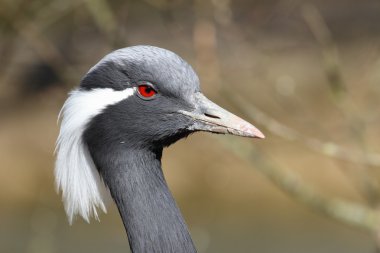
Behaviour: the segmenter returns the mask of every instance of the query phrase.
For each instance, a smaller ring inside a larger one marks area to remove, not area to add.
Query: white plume
[[[62,191],[62,195],[65,208],[70,224],[72,224],[73,220],[76,215],[81,215],[88,223],[92,216],[98,219],[98,207],[105,213],[104,194],[107,192],[89,152],[87,145],[83,140],[83,134],[87,125],[93,117],[100,113],[108,106],[119,102],[134,94],[135,88],[130,88],[120,91],[116,91],[110,88],[99,88],[91,90],[73,90],[64,104],[59,115],[61,121],[60,132],[57,140],[55,153],[57,157],[55,167],[55,178],[58,191]]]

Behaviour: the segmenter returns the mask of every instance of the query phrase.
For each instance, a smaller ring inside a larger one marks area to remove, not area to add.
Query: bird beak
[[[233,114],[222,108],[208,99],[201,93],[197,93],[195,96],[196,109],[191,112],[181,110],[179,112],[193,119],[194,123],[190,128],[190,130],[197,131],[206,131],[216,133],[229,134],[246,137],[257,138],[265,138],[264,134],[254,126],[246,121]]]

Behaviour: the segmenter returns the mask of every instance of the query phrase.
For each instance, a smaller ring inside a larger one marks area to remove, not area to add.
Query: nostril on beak
[[[222,119],[218,116],[207,113],[204,113],[204,115],[208,117],[218,119]]]

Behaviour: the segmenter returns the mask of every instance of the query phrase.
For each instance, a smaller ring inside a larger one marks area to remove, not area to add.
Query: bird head
[[[135,146],[165,146],[195,131],[207,131],[217,133],[229,133],[237,135],[262,138],[263,134],[253,126],[218,106],[209,100],[201,93],[198,77],[190,65],[177,55],[170,51],[155,47],[147,46],[136,46],[115,51],[106,57],[98,64],[92,68],[82,81],[80,88],[85,92],[100,91],[104,89],[118,97],[120,93],[129,93],[127,98],[122,97],[109,103],[106,93],[98,102],[104,101],[105,106],[103,112],[94,117],[86,132],[90,141],[92,134],[107,136],[115,142],[122,141]]]
[[[254,126],[220,107],[205,97],[201,92],[198,78],[192,67],[176,54],[167,50],[150,46],[135,46],[114,51],[102,59],[99,63],[92,67],[82,80],[79,88],[71,92],[61,111],[61,129],[57,144],[56,179],[58,187],[62,190],[66,210],[71,221],[75,214],[79,214],[87,220],[92,215],[96,215],[96,206],[105,209],[100,192],[97,177],[96,162],[97,151],[100,155],[109,152],[114,147],[125,147],[139,149],[161,149],[190,134],[197,131],[203,131],[249,137],[264,138],[263,134]]]

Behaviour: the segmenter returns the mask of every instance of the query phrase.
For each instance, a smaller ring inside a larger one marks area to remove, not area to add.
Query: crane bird
[[[114,51],[107,55],[91,68],[81,81],[79,87],[71,91],[60,112],[60,132],[57,140],[56,151],[55,177],[57,188],[62,194],[64,205],[70,224],[78,214],[87,221],[92,217],[98,219],[98,210],[106,211],[104,199],[109,192],[117,206],[129,239],[130,248],[133,253],[192,253],[196,251],[185,222],[166,183],[161,166],[162,149],[196,131],[203,131],[249,137],[264,138],[263,134],[254,126],[220,107],[206,98],[200,91],[199,79],[190,65],[173,52],[153,46],[133,46]]]

